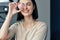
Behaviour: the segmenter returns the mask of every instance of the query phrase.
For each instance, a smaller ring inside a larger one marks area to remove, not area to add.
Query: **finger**
[[[16,8],[18,5],[15,1],[13,4]]]
[[[17,5],[17,3],[15,2],[12,4]]]
[[[11,2],[8,4],[18,4],[15,2]]]
[[[9,8],[16,8],[17,7],[17,3],[15,2],[13,2],[9,4]]]
[[[12,5],[17,5],[17,3],[15,2],[13,2],[8,4]]]

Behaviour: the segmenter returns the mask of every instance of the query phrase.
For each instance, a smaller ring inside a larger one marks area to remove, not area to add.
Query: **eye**
[[[22,3],[20,4],[24,5],[26,4]]]
[[[30,6],[31,4],[31,2],[28,2],[26,5]]]

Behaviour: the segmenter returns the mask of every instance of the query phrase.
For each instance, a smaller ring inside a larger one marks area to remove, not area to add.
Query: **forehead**
[[[21,0],[18,2],[24,3],[31,2],[31,0]]]

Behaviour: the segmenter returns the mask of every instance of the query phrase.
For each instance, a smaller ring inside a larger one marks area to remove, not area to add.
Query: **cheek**
[[[29,9],[32,13],[33,10],[33,7],[29,7]]]

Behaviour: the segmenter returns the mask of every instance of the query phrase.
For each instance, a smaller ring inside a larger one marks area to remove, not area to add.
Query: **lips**
[[[29,12],[29,10],[25,10],[22,12],[27,13]]]

